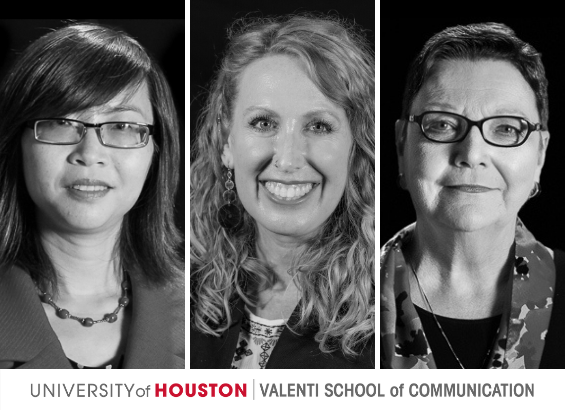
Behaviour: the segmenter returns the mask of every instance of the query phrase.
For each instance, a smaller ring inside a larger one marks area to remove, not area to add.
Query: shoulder
[[[175,311],[180,310],[184,311],[185,291],[185,287],[184,278],[178,278],[164,284],[152,284],[140,276],[132,275],[130,277],[132,284],[133,296],[145,303],[156,303],[162,306]]]
[[[184,282],[180,280],[159,286],[152,285],[132,275],[132,296],[133,310],[132,325],[128,337],[136,340],[130,341],[138,346],[139,354],[147,355],[140,350],[151,351],[161,350],[171,354],[167,359],[169,366],[156,368],[168,368],[176,363],[181,363],[184,368],[185,349],[185,290]]]
[[[399,250],[402,248],[402,244],[411,236],[414,230],[415,224],[416,223],[412,223],[404,228],[398,232],[389,240],[382,246],[380,255],[381,267],[389,254],[394,250]]]
[[[27,272],[21,268],[14,265],[0,265],[0,294],[5,293],[6,295],[10,294],[12,295],[22,293],[34,292],[35,286],[31,278]]]

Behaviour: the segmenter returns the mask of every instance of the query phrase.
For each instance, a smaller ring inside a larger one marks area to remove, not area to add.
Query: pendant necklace
[[[425,292],[413,267],[409,264],[417,283],[419,289],[439,330],[447,344],[452,354],[456,360],[459,365],[461,369],[466,369],[457,355],[451,343],[448,338],[432,308],[431,304]],[[491,348],[488,349],[488,350],[482,364],[481,368],[484,368],[485,364],[490,356]],[[498,334],[496,331],[495,339]]]

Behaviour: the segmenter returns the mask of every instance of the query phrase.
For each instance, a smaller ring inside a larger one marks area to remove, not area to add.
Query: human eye
[[[505,144],[512,144],[520,142],[523,136],[525,135],[527,128],[524,121],[518,118],[514,118],[510,117],[506,118],[494,118],[489,121],[487,129],[487,132],[490,138],[495,140],[494,142]]]
[[[510,124],[502,124],[497,126],[494,130],[494,131],[497,135],[506,136],[513,136],[521,134],[521,130]]]
[[[427,131],[437,133],[447,133],[451,132],[456,129],[458,125],[456,121],[452,118],[448,117],[433,117],[435,118],[430,118],[425,122],[424,129]]]
[[[487,127],[490,132],[496,135],[503,136],[519,136],[528,128],[524,125],[524,121],[520,118],[504,117],[497,118],[493,118],[487,122],[488,127]]]
[[[312,132],[315,134],[329,134],[333,132],[334,128],[332,124],[325,120],[319,119],[315,119],[308,124],[306,128],[307,130]]]
[[[135,124],[121,122],[119,123],[113,123],[107,124],[112,131],[130,131],[134,129]]]
[[[58,119],[54,120],[51,120],[53,124],[57,126],[58,127],[72,127],[77,125],[76,121],[74,121],[66,119]]]
[[[278,125],[274,119],[270,116],[266,115],[259,115],[252,118],[248,123],[251,129],[258,132],[268,132],[276,129]]]

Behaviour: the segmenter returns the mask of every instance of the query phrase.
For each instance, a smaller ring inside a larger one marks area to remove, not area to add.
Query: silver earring
[[[537,196],[541,194],[541,187],[540,183],[536,181],[534,184],[534,186],[529,195],[528,199],[530,199]]]

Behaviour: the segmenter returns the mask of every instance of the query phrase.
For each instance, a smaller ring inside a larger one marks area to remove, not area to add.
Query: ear
[[[550,135],[548,131],[543,131],[539,134],[541,135],[538,154],[538,162],[536,170],[535,179],[536,182],[539,182],[542,169],[545,163],[546,153],[550,138]]]
[[[406,122],[401,120],[397,120],[395,124],[395,138],[397,157],[399,173],[404,173],[404,146],[406,135]]]
[[[230,135],[228,138],[228,142],[224,145],[223,150],[221,157],[223,163],[226,168],[234,169],[233,168],[233,157],[231,145],[232,145],[232,139]]]

